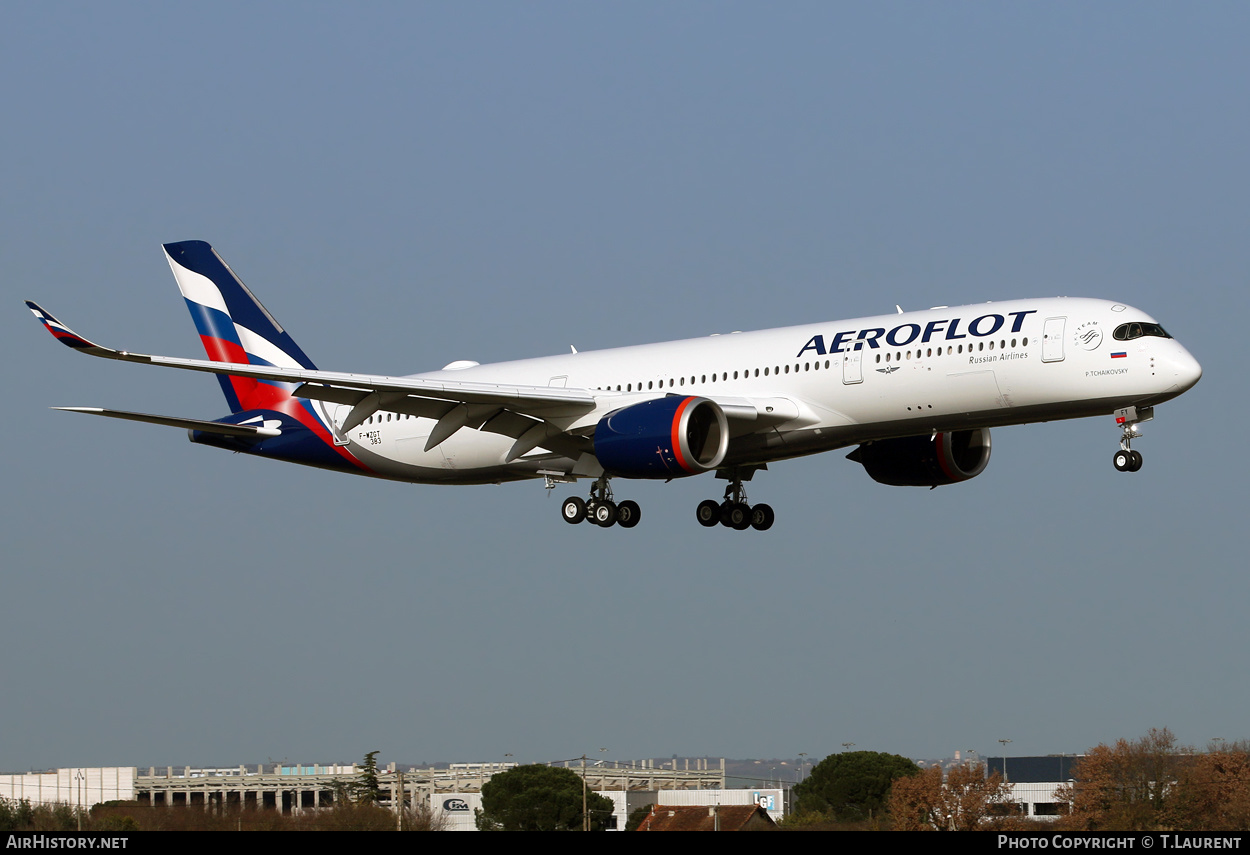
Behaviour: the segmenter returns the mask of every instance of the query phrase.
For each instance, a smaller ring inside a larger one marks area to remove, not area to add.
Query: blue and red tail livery
[[[254,366],[317,370],[312,361],[208,243],[199,240],[164,244],[166,256],[210,361]],[[361,465],[345,448],[334,443],[331,430],[309,401],[295,396],[297,384],[219,373],[218,379],[233,414],[265,413],[288,416],[308,431],[294,446],[290,437],[265,441],[268,450],[281,445],[284,454],[300,454],[331,463]],[[208,433],[202,441],[237,445],[239,440]]]
[[[314,364],[207,242],[199,241],[184,241],[163,245],[168,262],[193,319],[205,350],[210,360],[217,362],[293,368],[316,369]],[[222,375],[218,377],[233,412],[267,406],[275,399],[275,392],[260,388],[256,380]]]

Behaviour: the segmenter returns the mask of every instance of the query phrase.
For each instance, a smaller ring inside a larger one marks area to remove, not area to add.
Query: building
[[[987,776],[999,772],[1011,787],[1011,800],[1022,807],[1022,815],[1039,819],[1049,819],[1059,816],[1065,808],[1056,796],[1058,788],[1075,782],[1075,765],[1084,755],[1057,755],[1010,757],[990,757],[985,760]]]
[[[776,824],[764,809],[754,804],[741,805],[655,805],[639,827],[638,831],[733,831],[766,830],[774,828]]]

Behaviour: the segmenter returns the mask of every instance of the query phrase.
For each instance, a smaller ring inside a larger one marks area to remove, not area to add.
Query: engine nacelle
[[[872,478],[880,483],[896,486],[938,486],[967,480],[980,474],[988,464],[991,451],[989,428],[876,441],[865,444],[848,454],[847,458],[861,463]]]
[[[608,473],[633,478],[671,478],[697,474],[716,468],[724,459],[728,447],[729,435],[727,419],[722,409],[713,401],[700,397],[668,396],[633,405],[609,414],[597,424],[594,435],[595,456]]]

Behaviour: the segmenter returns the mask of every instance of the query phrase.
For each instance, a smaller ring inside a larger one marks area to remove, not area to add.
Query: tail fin
[[[169,264],[189,309],[209,359],[213,361],[282,367],[316,369],[313,363],[207,242],[184,241],[163,245]],[[280,409],[279,405],[290,398],[294,385],[219,375],[218,380],[233,412],[256,409]]]

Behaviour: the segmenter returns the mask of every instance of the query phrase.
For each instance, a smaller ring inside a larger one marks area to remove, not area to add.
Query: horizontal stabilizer
[[[281,435],[281,430],[257,425],[239,425],[205,420],[171,417],[90,407],[54,407],[58,410],[97,415],[126,420],[143,422],[229,436],[246,437],[275,437]]]

